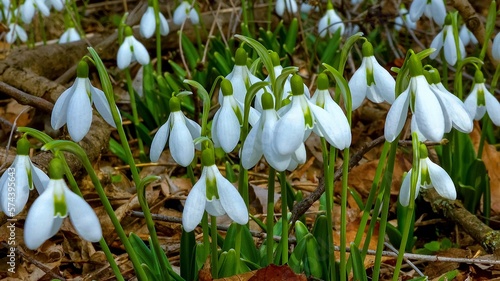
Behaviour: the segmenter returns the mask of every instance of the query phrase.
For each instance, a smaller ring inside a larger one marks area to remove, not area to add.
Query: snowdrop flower
[[[426,147],[424,144],[420,144],[420,153],[418,179],[415,194],[415,198],[418,196],[420,188],[428,189],[429,188],[434,188],[440,196],[450,200],[456,200],[456,190],[452,180],[443,168],[431,161],[428,157],[428,152]],[[401,188],[399,198],[400,203],[404,206],[408,206],[410,198],[411,180],[412,170],[410,170],[404,179]]]
[[[192,7],[190,3],[186,1],[184,1],[180,3],[180,4],[175,10],[174,12],[173,19],[174,24],[181,26],[185,20],[189,18],[191,22],[191,23],[195,25],[199,23],[199,16],[196,10]]]
[[[432,70],[424,72],[430,85],[430,88],[437,97],[443,111],[445,130],[446,134],[451,131],[452,127],[463,133],[470,133],[473,128],[473,123],[462,101],[457,97],[448,91],[441,82],[441,79],[438,70],[434,68]]]
[[[458,57],[456,48],[455,39],[453,33],[453,28],[451,24],[451,19],[448,15],[445,26],[443,28],[432,41],[430,47],[437,50],[430,55],[430,59],[435,59],[438,55],[441,49],[443,49],[445,60],[451,65],[455,65],[457,61]],[[466,56],[464,44],[458,36],[458,45],[460,50],[460,54],[462,59]]]
[[[21,17],[25,24],[30,24],[36,12],[35,7],[46,17],[50,15],[50,11],[49,7],[45,4],[44,0],[26,0],[21,6]]]
[[[200,136],[201,132],[201,127],[195,122],[186,117],[181,110],[179,98],[174,96],[169,100],[170,111],[170,115],[166,123],[159,128],[152,142],[150,153],[150,157],[153,162],[157,162],[166,144],[167,140],[169,140],[169,146],[173,159],[180,165],[185,167],[191,164],[194,159],[195,151],[194,139]]]
[[[310,4],[303,1],[300,6],[300,9],[301,13],[306,14],[308,14],[313,11],[318,12],[319,10],[319,6],[315,6]]]
[[[417,24],[416,22],[411,20],[412,19],[408,16],[408,12],[407,9],[403,7],[404,8],[400,8],[399,12],[399,16],[395,19],[395,29],[398,31],[400,31],[402,27],[405,27],[409,29],[414,30],[417,28]]]
[[[61,94],[54,106],[51,118],[51,125],[53,129],[57,130],[67,123],[68,131],[72,139],[77,142],[81,140],[88,132],[90,128],[92,120],[92,102],[97,110],[106,122],[116,128],[108,102],[103,91],[92,86],[88,77],[88,66],[86,62],[82,60],[79,64],[77,70],[77,77],[73,85]]]
[[[296,0],[277,0],[276,3],[275,9],[277,14],[282,18],[285,13],[285,9],[289,13],[293,15],[297,13],[298,9],[298,8]]]
[[[480,70],[476,70],[475,77],[475,83],[474,87],[469,95],[466,99],[464,103],[467,110],[471,118],[478,120],[482,118],[487,111],[489,116],[489,117],[496,126],[500,126],[500,103],[486,87],[484,82],[485,82],[484,76]]]
[[[346,147],[350,145],[351,139],[351,130],[347,119],[344,113],[340,107],[333,99],[328,89],[329,85],[328,76],[324,73],[319,73],[317,80],[317,88],[313,96],[310,101],[326,111],[329,115],[329,121],[335,123],[335,134],[337,135],[337,139],[344,140],[344,146]]]
[[[302,78],[298,75],[294,75],[291,79],[292,95],[291,103],[283,108],[281,116],[276,125],[274,139],[274,148],[280,155],[289,155],[295,152],[309,135],[312,130],[321,137],[324,137],[330,144],[339,149],[343,149],[349,146],[351,141],[350,131],[346,135],[343,131],[336,129],[336,123],[331,119],[331,115],[324,109],[314,104],[306,98],[304,94]]]
[[[341,36],[344,32],[345,26],[341,19],[336,13],[333,8],[332,2],[328,2],[326,14],[321,18],[318,24],[318,30],[320,37],[324,37],[328,34],[331,36],[337,32],[337,30],[340,30],[340,34]]]
[[[469,43],[473,45],[477,45],[478,43],[478,42],[474,34],[467,28],[465,24],[463,24],[459,32],[459,36],[463,43],[463,45],[467,46]]]
[[[231,82],[227,79],[223,79],[221,83],[223,98],[221,106],[214,116],[212,123],[212,138],[215,147],[221,147],[227,153],[233,151],[237,144],[240,138],[240,127],[243,120],[243,106],[235,98],[233,94],[233,88]]]
[[[244,48],[237,48],[235,55],[235,64],[232,70],[225,78],[231,82],[233,90],[234,98],[239,102],[243,104],[245,101],[245,97],[248,89],[252,84],[263,81],[251,73],[247,66],[247,54]],[[219,101],[223,101],[222,87],[219,92]],[[260,90],[260,94],[262,94],[264,90]]]
[[[46,189],[33,203],[27,215],[24,227],[24,240],[27,247],[33,250],[38,248],[47,240],[57,233],[61,226],[64,218],[68,216],[77,233],[85,240],[92,242],[98,242],[102,236],[102,232],[99,220],[94,211],[84,199],[71,191],[67,186],[63,178],[64,169],[60,159],[56,158],[50,161],[49,172],[51,178]]]
[[[25,138],[21,138],[17,144],[17,154],[11,166],[4,173],[0,178],[0,203],[1,209],[8,217],[13,217],[21,212],[28,201],[29,191],[35,187],[40,194],[44,191],[44,185],[48,182],[49,178],[44,172],[35,166],[33,164],[28,156],[30,145],[29,141]]]
[[[81,38],[78,32],[75,27],[71,26],[62,34],[59,40],[59,44],[63,44],[77,41],[81,40]]]
[[[395,101],[395,80],[389,72],[378,63],[373,53],[373,48],[371,43],[366,40],[363,44],[362,49],[363,57],[361,65],[349,81],[349,85],[352,95],[352,110],[354,110],[360,106],[366,97],[371,101],[375,103],[379,103],[385,101],[391,104]]]
[[[148,6],[147,10],[146,11],[141,19],[140,24],[140,31],[141,35],[145,38],[149,38],[152,37],[155,31],[156,27],[156,23],[154,9],[152,6]],[[164,36],[168,35],[169,31],[169,27],[168,23],[166,19],[162,13],[159,13],[160,27],[160,33],[163,37]]]
[[[274,98],[270,93],[266,92],[262,95],[263,110],[258,123],[254,126],[252,128],[246,138],[241,151],[241,158],[242,164],[245,169],[249,169],[256,165],[257,163],[263,155],[270,166],[271,166],[278,171],[283,171],[289,167],[292,160],[292,155],[281,155],[277,153],[273,145],[274,141],[274,130],[279,117],[274,107]]]
[[[409,13],[410,15],[410,19],[414,22],[418,21],[424,13],[429,19],[433,19],[436,24],[440,26],[444,25],[446,14],[446,8],[443,0],[414,0],[411,5]]]
[[[495,37],[493,42],[492,49],[492,55],[495,60],[499,61],[500,59],[500,31]]]
[[[235,222],[242,225],[248,223],[248,211],[244,202],[238,191],[220,172],[215,164],[213,148],[210,147],[203,150],[202,155],[202,163],[203,167],[201,176],[197,183],[194,185],[187,198],[185,204],[182,219],[184,230],[188,232],[194,230],[201,220],[205,210],[212,216],[220,216],[226,214]]]
[[[413,114],[414,121],[419,131],[424,138],[433,141],[441,141],[445,128],[443,111],[439,102],[435,95],[430,88],[429,84],[423,74],[421,63],[414,53],[409,58],[409,66],[411,78],[407,89],[398,96],[392,105],[386,118],[384,133],[386,140],[390,142],[394,141],[401,131],[406,121],[408,110],[409,106]]]
[[[129,66],[131,62],[136,61],[136,60],[142,65],[148,64],[150,62],[150,58],[149,54],[147,50],[141,42],[134,38],[133,33],[131,28],[127,26],[124,33],[125,37],[123,42],[118,51],[117,58],[117,64],[118,68],[123,69]]]
[[[16,40],[18,37],[22,42],[26,42],[28,37],[26,31],[23,29],[24,28],[16,23],[12,23],[10,24],[9,25],[9,30],[7,34],[6,35],[6,40],[9,44],[13,44]]]

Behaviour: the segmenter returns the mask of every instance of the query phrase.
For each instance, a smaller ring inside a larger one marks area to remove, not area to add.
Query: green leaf
[[[183,33],[181,35],[181,40],[182,48],[184,52],[184,57],[186,58],[188,66],[192,70],[196,69],[198,62],[201,61],[197,50],[193,44],[187,36]],[[180,76],[181,79],[186,77],[187,76],[182,77]]]
[[[230,250],[226,252],[226,251],[222,252],[219,258],[219,268],[218,272],[219,274],[219,278],[227,277],[235,275],[237,272],[239,260],[236,255],[236,253],[234,249],[230,249]]]
[[[329,71],[336,82],[340,90],[343,95],[344,101],[346,105],[346,114],[348,121],[349,125],[351,123],[352,101],[350,89],[347,82],[341,73],[331,66],[327,64],[323,64],[327,71]]]
[[[264,65],[269,73],[270,80],[273,81],[276,79],[275,75],[272,61],[267,49],[259,42],[257,40],[237,34],[235,37],[251,46],[257,53],[261,59]]]
[[[357,41],[362,38],[363,33],[362,32],[358,32],[347,39],[342,49],[340,57],[339,65],[338,69],[340,73],[343,73],[347,59],[352,48]]]
[[[322,280],[324,276],[323,273],[326,270],[323,270],[320,257],[318,250],[321,248],[312,234],[308,234],[307,236],[306,234],[306,251],[307,267],[310,274],[311,275]]]
[[[432,241],[430,242],[425,244],[424,247],[426,249],[432,252],[436,252],[440,250],[441,244],[439,241]]]
[[[364,264],[364,259],[363,259],[358,247],[355,243],[351,243],[350,246],[351,259],[352,263],[353,272],[354,280],[368,280],[366,273],[366,270]]]
[[[289,23],[289,27],[286,35],[285,44],[284,43],[283,48],[289,55],[293,55],[296,45],[297,38],[298,32],[298,22],[297,18],[293,18],[291,22]]]

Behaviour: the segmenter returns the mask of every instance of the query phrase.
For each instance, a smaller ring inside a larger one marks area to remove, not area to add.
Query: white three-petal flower
[[[496,126],[500,126],[500,104],[498,100],[492,95],[486,87],[484,83],[475,83],[474,87],[469,95],[464,102],[465,107],[471,118],[478,120],[482,118],[487,111],[489,116],[489,117]]]
[[[199,17],[197,12],[196,9],[192,8],[190,3],[186,1],[182,1],[179,5],[175,10],[173,16],[173,20],[174,24],[181,26],[185,20],[189,18],[192,24],[198,24],[199,22]]]
[[[135,39],[133,35],[126,36],[122,44],[119,48],[117,56],[117,65],[121,70],[129,66],[131,62],[136,61],[136,60],[142,65],[148,64],[150,62],[150,58],[149,54],[147,50],[142,43]]]
[[[152,6],[148,6],[147,10],[146,11],[141,19],[140,24],[140,31],[141,35],[145,38],[150,38],[154,34],[156,27],[156,25],[154,9]],[[162,13],[159,13],[160,27],[160,33],[163,37],[164,36],[168,35],[169,31],[169,27],[168,22]]]
[[[98,242],[102,236],[102,232],[100,223],[95,213],[85,200],[71,191],[67,186],[63,179],[51,179],[48,184],[47,189],[35,200],[30,209],[27,216],[24,227],[24,240],[27,247],[33,250],[37,248],[54,235],[59,229],[62,223],[64,217],[69,216],[72,223],[78,234],[84,239],[91,242]],[[56,213],[55,203],[60,204],[64,204],[67,214]]]
[[[230,218],[239,224],[246,224],[248,221],[248,211],[244,202],[241,196],[235,187],[221,174],[216,165],[204,166],[199,180],[193,187],[186,200],[182,218],[183,228],[188,232],[194,230],[201,220],[205,209],[211,216],[219,216],[227,213]],[[218,198],[215,195],[211,198],[207,198],[207,185],[211,188],[215,188]]]
[[[436,49],[430,56],[430,58],[435,59],[439,53],[442,47],[445,57],[446,61],[451,65],[455,65],[458,59],[455,41],[453,34],[453,30],[452,25],[445,25],[441,31],[437,35],[433,40],[430,47]],[[460,51],[462,60],[466,54],[464,45],[459,36],[458,38],[458,44]]]
[[[444,24],[446,15],[446,8],[444,4],[443,0],[415,0],[411,3],[409,14],[410,12],[410,19],[415,22],[419,20],[421,16],[425,13],[428,18],[433,19],[435,23],[441,26]]]
[[[325,14],[320,20],[318,24],[318,30],[320,37],[325,37],[328,33],[331,37],[338,30],[340,30],[340,35],[343,35],[345,28],[345,26],[341,19],[337,14],[334,9],[328,9]]]

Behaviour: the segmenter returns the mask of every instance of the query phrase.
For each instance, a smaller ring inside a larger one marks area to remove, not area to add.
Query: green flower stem
[[[382,208],[381,216],[379,222],[380,222],[379,231],[379,237],[377,245],[377,249],[374,266],[373,275],[373,280],[375,281],[379,280],[382,256],[382,252],[384,248],[385,237],[385,233],[388,221],[388,217],[390,201],[390,193],[391,189],[393,172],[394,168],[396,153],[398,145],[398,139],[390,143],[390,150],[388,159],[387,164],[387,168],[384,174],[381,186],[383,191]]]
[[[323,161],[325,180],[326,213],[327,221],[327,244],[329,259],[327,263],[329,267],[328,271],[331,276],[327,276],[327,280],[333,280],[335,277],[335,262],[333,232],[333,217],[332,213],[333,203],[332,201],[333,197],[333,191],[334,165],[337,154],[337,150],[332,146],[328,154],[328,150],[327,143],[324,138],[321,138],[322,149],[323,153]]]
[[[446,63],[443,64],[442,71],[442,84],[446,87],[444,88],[449,88],[448,79],[448,70],[446,60],[444,55],[444,51],[441,51],[441,52],[440,56],[442,61]]]
[[[162,49],[161,44],[161,40],[160,19],[160,13],[158,0],[153,0],[152,2],[155,15],[155,22],[156,30],[155,28],[156,40],[156,47],[157,63],[156,61],[157,67],[157,74],[160,75],[162,74],[162,67],[161,51]]]
[[[138,127],[140,123],[138,114],[137,109],[137,107],[135,95],[135,91],[133,88],[132,84],[132,80],[130,72],[130,70],[128,67],[124,70],[126,77],[126,81],[129,94],[130,98],[130,103],[132,111],[132,116],[133,120],[132,120],[138,143],[139,151],[141,160],[146,159],[147,159],[144,149],[143,143],[141,138],[140,137]]]
[[[170,274],[168,273],[169,265],[165,255],[159,254],[163,252],[163,251],[160,245],[156,231],[154,222],[152,218],[151,212],[145,195],[145,190],[146,184],[142,183],[137,186],[137,196],[140,204],[143,211],[146,224],[150,235],[151,240],[151,247],[154,247],[155,251],[158,255],[160,259],[159,264],[160,262],[160,270],[164,278],[165,276],[166,281],[170,280]]]
[[[70,141],[57,140],[49,143],[43,146],[41,150],[49,150],[56,149],[65,150],[73,153],[79,158],[87,172],[103,205],[103,206],[109,217],[114,227],[132,262],[139,280],[148,280],[147,276],[136,253],[126,235],[114,211],[100,182],[98,177],[95,172],[92,165],[83,149],[75,143]]]
[[[346,239],[347,233],[346,234],[347,225],[347,207],[348,185],[349,164],[350,154],[350,149],[346,147],[343,151],[343,169],[341,197],[341,215],[340,238],[340,280],[345,281],[347,277],[347,271],[346,273],[347,263],[346,249],[347,245]]]
[[[420,166],[419,168],[420,158],[420,145],[418,140],[417,133],[414,132],[412,135],[413,159],[413,164],[411,178],[410,196],[408,208],[406,215],[405,224],[403,228],[402,237],[400,246],[398,254],[397,262],[394,270],[393,281],[397,281],[406,249],[407,242],[409,238],[409,234],[412,223],[412,218],[414,214],[415,204],[415,192],[418,184],[420,184],[419,179],[419,175]]]
[[[268,186],[267,210],[266,227],[266,241],[267,261],[267,265],[272,264],[273,260],[273,251],[274,241],[273,237],[274,233],[273,234],[274,222],[274,200],[275,182],[275,178],[276,172],[274,168],[270,167],[269,171]]]
[[[372,211],[372,207],[376,198],[379,182],[380,182],[383,170],[390,147],[390,143],[385,142],[382,150],[378,165],[376,171],[369,194],[364,208],[362,217],[360,222],[358,231],[355,238],[354,243],[357,245],[361,245],[362,240],[368,220],[370,217],[370,212]],[[373,226],[371,222],[368,231],[366,231],[366,236],[365,240],[366,250],[368,249],[368,245],[374,230],[376,220],[372,220]],[[363,246],[362,257],[363,259],[366,255],[366,253]],[[348,263],[347,271],[349,272],[352,264]],[[373,209],[373,210],[377,210],[377,208]]]
[[[43,16],[40,12],[38,13],[40,25],[40,32],[42,39],[43,45],[47,45],[47,38],[45,28],[45,21]]]
[[[99,243],[110,265],[110,266],[118,281],[124,281],[123,277],[118,266],[117,265],[113,255],[110,250],[108,245],[104,238],[105,237],[101,237]],[[83,198],[83,194],[82,194],[74,177],[69,167],[65,158],[62,154],[56,153],[56,154],[64,165],[66,178],[67,178],[73,191],[78,195]]]
[[[208,219],[208,215],[206,211],[205,211],[202,218],[202,224],[203,238],[203,242],[204,250],[207,255],[206,257],[208,257],[208,253],[210,252],[210,244],[211,246],[210,239]]]
[[[81,35],[85,35],[83,33],[80,16],[77,4],[76,5],[76,1],[70,1],[71,3],[71,10],[73,11],[75,23],[75,26],[77,26],[79,31],[81,30]],[[66,4],[66,1],[65,2]]]
[[[487,131],[488,131],[491,124],[491,121],[488,115],[485,115],[485,117],[483,117],[483,126],[481,132],[480,140],[478,148],[477,157],[478,159],[482,159],[483,149],[484,151],[484,146],[486,139]]]
[[[211,216],[211,239],[212,237],[211,244],[212,248],[211,255],[211,262],[212,278],[217,280],[218,276],[218,256],[217,237],[218,233],[217,228],[217,223],[216,218],[215,216]]]
[[[286,185],[287,181],[286,176],[286,172],[284,171],[279,174],[281,190],[282,217],[282,233],[281,237],[282,247],[282,264],[284,265],[288,263],[288,232],[289,228],[288,221],[287,198],[287,187]]]

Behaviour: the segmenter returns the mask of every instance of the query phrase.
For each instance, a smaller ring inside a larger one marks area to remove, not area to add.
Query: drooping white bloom
[[[500,31],[495,37],[493,42],[492,49],[492,55],[495,60],[499,61],[500,59]]]
[[[191,23],[195,25],[199,23],[199,16],[196,10],[192,7],[190,3],[186,1],[182,1],[179,5],[175,10],[173,16],[173,20],[174,24],[181,26],[185,20],[190,19]]]
[[[29,149],[29,141],[22,137],[18,142],[17,147],[18,152],[11,166],[4,173],[0,178],[0,203],[1,209],[7,216],[12,217],[20,213],[24,208],[28,200],[29,192],[34,186],[40,194],[44,191],[44,186],[49,180],[48,176],[40,169],[33,165],[28,155]]]
[[[240,134],[241,130],[240,127],[243,121],[243,106],[235,99],[231,82],[224,78],[221,83],[221,87],[223,95],[223,99],[221,103],[221,106],[214,116],[212,123],[212,138],[215,147],[221,147],[227,153],[233,151],[237,144],[240,138]]]
[[[81,38],[78,32],[75,27],[69,27],[61,36],[59,40],[59,44],[63,44],[77,41],[81,40]]]
[[[136,60],[142,65],[148,64],[150,62],[150,58],[149,54],[147,50],[142,43],[137,40],[133,35],[131,28],[127,26],[124,33],[125,37],[123,42],[118,51],[117,58],[117,65],[121,70],[129,66],[131,62],[136,61]]]
[[[277,0],[276,3],[275,9],[277,14],[281,17],[285,14],[285,10],[289,13],[293,15],[297,13],[298,9],[297,3],[296,0]]]
[[[406,27],[408,29],[415,30],[417,26],[417,24],[416,22],[411,20],[411,19],[408,15],[408,10],[404,8],[400,8],[399,12],[399,16],[395,19],[395,29],[398,31],[400,31],[402,27]]]
[[[257,163],[263,155],[270,166],[271,166],[278,171],[283,171],[289,167],[292,160],[292,155],[282,155],[277,152],[274,147],[274,130],[279,117],[274,108],[273,96],[267,92],[262,95],[263,109],[259,121],[255,126],[253,126],[246,138],[241,150],[241,163],[245,169],[249,169],[257,164]]]
[[[212,216],[220,216],[226,214],[235,222],[242,225],[248,223],[248,211],[244,202],[238,191],[220,172],[215,163],[213,153],[213,149],[207,147],[202,154],[202,162],[203,166],[202,173],[198,181],[193,187],[188,196],[185,203],[182,219],[184,230],[188,232],[194,230],[201,220],[205,210]]]
[[[463,133],[470,133],[473,128],[473,124],[472,119],[469,115],[467,111],[463,102],[457,97],[448,91],[441,82],[441,79],[439,73],[436,69],[431,69],[433,70],[427,72],[428,74],[428,80],[430,83],[430,88],[435,95],[438,99],[440,104],[443,111],[444,120],[445,126],[445,132],[447,133],[451,131],[452,127]]]
[[[64,218],[68,216],[77,233],[84,239],[91,242],[98,242],[102,236],[102,232],[99,220],[93,210],[85,200],[71,191],[67,186],[62,177],[62,171],[56,172],[57,176],[54,175],[53,169],[59,169],[63,170],[62,164],[58,164],[56,168],[50,167],[49,170],[51,176],[46,189],[33,203],[28,213],[24,226],[24,240],[27,247],[33,250],[38,248],[47,240],[57,233],[61,226]],[[51,161],[51,167],[54,160],[61,160],[56,158]]]
[[[378,63],[373,53],[373,47],[367,40],[363,45],[362,49],[363,55],[362,64],[354,74],[348,83],[351,90],[352,100],[352,109],[354,110],[360,106],[366,97],[374,103],[379,103],[385,101],[391,104],[395,101],[395,81],[391,74]]]
[[[300,6],[300,12],[304,14],[308,14],[313,11],[318,12],[319,10],[319,6],[315,6],[303,1]]]
[[[246,64],[247,60],[247,54],[244,48],[237,48],[235,55],[235,64],[232,70],[225,78],[230,81],[232,85],[234,98],[240,103],[244,104],[247,90],[252,84],[263,81],[251,73]],[[219,102],[221,103],[223,95],[222,92],[222,87],[219,91]],[[259,90],[260,96],[263,92],[263,90]]]
[[[441,26],[444,24],[446,15],[446,8],[443,0],[415,0],[411,3],[409,14],[410,12],[410,19],[414,22],[418,21],[424,13],[429,19],[433,19],[435,23]]]
[[[48,6],[46,5],[44,0],[27,0],[22,4],[21,9],[21,17],[23,21],[27,24],[31,23],[36,11],[35,8],[37,9],[46,17],[50,15],[50,10]]]
[[[447,62],[451,65],[455,65],[457,61],[458,57],[456,47],[455,39],[453,33],[453,28],[451,22],[447,22],[442,29],[433,40],[430,47],[437,50],[430,55],[430,59],[435,59],[438,55],[441,49],[443,49],[444,55]],[[466,56],[465,49],[464,45],[459,36],[458,39],[458,44],[462,60]]]
[[[201,127],[195,122],[187,118],[180,109],[180,102],[178,97],[172,97],[169,102],[170,106],[170,115],[166,123],[159,128],[152,142],[150,153],[150,157],[153,162],[157,162],[166,144],[167,140],[169,140],[169,144],[170,152],[174,160],[180,165],[185,167],[191,164],[194,158],[195,150],[194,139],[200,136],[201,132]]]
[[[329,85],[328,77],[325,73],[321,73],[318,75],[317,84],[318,86],[315,92],[310,101],[314,104],[322,108],[327,112],[329,116],[328,120],[331,120],[328,122],[334,123],[334,128],[337,142],[341,144],[343,142],[340,140],[344,140],[343,144],[346,147],[350,145],[351,137],[351,130],[347,119],[344,113],[340,107],[333,99],[328,89]]]
[[[415,199],[418,195],[420,188],[435,188],[438,194],[446,199],[455,200],[457,195],[455,187],[450,177],[443,168],[431,161],[428,157],[427,149],[423,143],[420,147],[421,155],[419,162],[418,178],[415,193]],[[409,206],[411,183],[412,170],[410,170],[404,179],[401,188],[399,198],[400,203],[404,206]]]
[[[478,43],[478,42],[474,34],[469,30],[465,24],[463,24],[460,29],[459,34],[459,36],[465,46],[467,46],[469,43],[473,45],[477,45]]]
[[[7,42],[12,45],[16,40],[18,37],[22,42],[26,42],[28,37],[26,32],[21,25],[20,25],[16,23],[13,23],[9,24],[9,30],[5,37]]]
[[[344,34],[345,26],[341,19],[337,14],[333,8],[331,2],[328,2],[327,10],[325,14],[320,20],[318,24],[318,32],[320,36],[321,37],[325,37],[327,34],[331,36],[337,32],[337,30],[340,30],[340,35]]]
[[[156,27],[156,25],[154,9],[152,6],[148,6],[147,10],[146,11],[141,19],[140,24],[140,31],[141,35],[145,38],[150,38],[154,34]],[[162,13],[159,13],[160,27],[160,33],[163,37],[164,36],[168,35],[169,31],[169,27],[168,22]]]
[[[350,130],[347,135],[341,130],[337,130],[335,121],[330,119],[332,116],[324,109],[314,104],[304,96],[302,79],[299,75],[294,75],[291,80],[292,90],[292,98],[291,103],[287,105],[280,110],[281,116],[276,125],[275,134],[274,148],[280,155],[290,155],[295,152],[309,135],[312,130],[321,137],[324,137],[330,144],[339,149],[343,149],[349,146],[351,142],[351,137]]]
[[[385,125],[384,133],[386,140],[390,142],[394,141],[401,131],[406,121],[409,106],[412,110],[414,121],[417,126],[419,131],[425,139],[438,142],[443,138],[445,128],[443,111],[439,102],[435,95],[430,88],[429,84],[423,74],[421,64],[416,55],[411,55],[409,65],[411,78],[407,89],[398,96],[392,105],[387,115]]]
[[[471,118],[478,120],[482,118],[487,111],[489,116],[489,117],[496,126],[500,126],[500,103],[486,87],[484,82],[485,82],[482,72],[478,69],[475,74],[475,84],[471,92],[464,102],[466,108]]]
[[[67,123],[68,131],[72,139],[77,142],[81,140],[88,132],[90,128],[92,120],[92,102],[97,110],[106,122],[111,126],[116,127],[115,123],[112,116],[108,101],[103,91],[92,86],[88,77],[88,66],[85,61],[81,61],[78,66],[77,73],[77,77],[73,85],[61,94],[54,106],[51,118],[51,125],[56,131]]]

